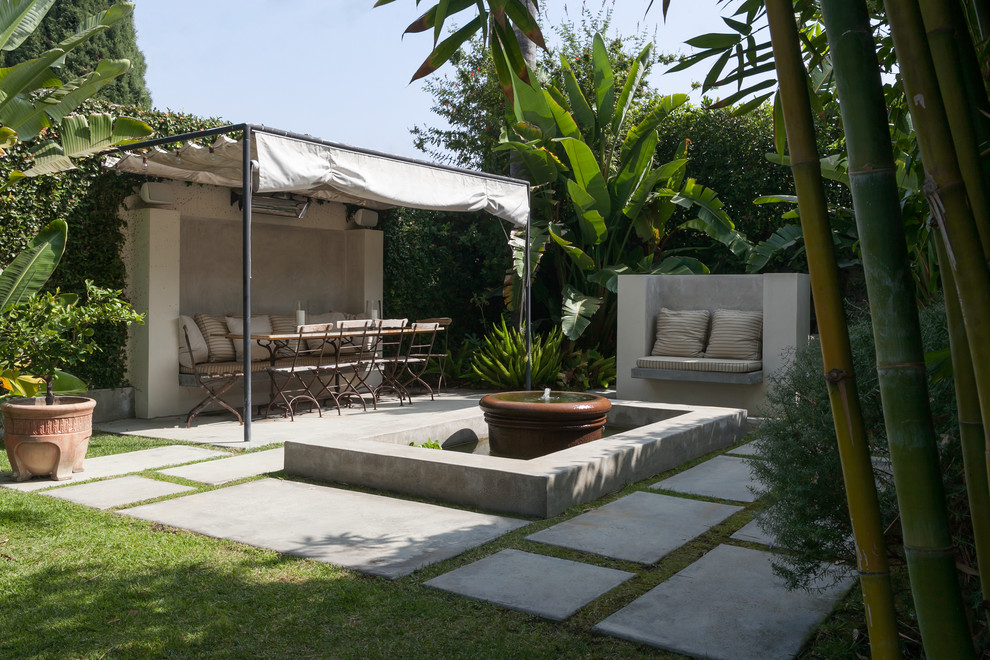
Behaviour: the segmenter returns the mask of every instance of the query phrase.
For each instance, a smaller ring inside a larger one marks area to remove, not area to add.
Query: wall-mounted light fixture
[[[300,219],[304,218],[310,202],[308,198],[288,193],[274,193],[270,194],[253,194],[251,205],[252,211],[264,214],[296,218]],[[241,207],[243,195],[236,191],[231,191],[231,204],[237,203]]]

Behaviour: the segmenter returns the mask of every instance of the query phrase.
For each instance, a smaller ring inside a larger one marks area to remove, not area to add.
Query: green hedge
[[[12,188],[0,204],[0,267],[5,267],[40,229],[53,219],[62,218],[69,224],[69,239],[64,257],[46,287],[82,293],[87,279],[104,288],[123,289],[126,282],[126,273],[120,254],[123,241],[122,224],[118,211],[122,202],[146,178],[107,171],[100,166],[100,157],[79,161],[75,170],[23,181]],[[99,328],[97,332],[101,355],[76,369],[76,374],[93,388],[116,387],[125,384],[126,356],[125,352],[126,330],[119,328]],[[169,135],[227,124],[216,118],[206,119],[184,114],[114,105],[104,101],[91,101],[80,109],[80,113],[109,112],[117,116],[132,116],[148,123],[156,130],[156,135]],[[6,179],[11,170],[30,168],[28,149],[23,145],[19,145],[0,158],[0,178]]]

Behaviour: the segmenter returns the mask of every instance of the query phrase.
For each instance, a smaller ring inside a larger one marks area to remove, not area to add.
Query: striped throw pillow
[[[762,356],[762,348],[763,312],[719,309],[713,313],[711,335],[705,353],[705,357],[712,358],[751,360],[760,360]]]
[[[272,331],[276,334],[294,334],[298,333],[295,315],[283,315],[271,314],[270,320]],[[288,341],[286,345],[277,349],[276,356],[282,358],[290,358],[294,356],[297,350],[298,341]]]
[[[657,330],[656,339],[651,354],[655,356],[697,357],[702,357],[705,349],[710,314],[708,310],[672,310],[662,307],[657,316],[656,326]]]
[[[208,345],[210,362],[221,362],[234,361],[236,357],[235,351],[232,341],[224,336],[229,333],[225,317],[221,315],[212,315],[201,313],[196,313],[194,319]]]

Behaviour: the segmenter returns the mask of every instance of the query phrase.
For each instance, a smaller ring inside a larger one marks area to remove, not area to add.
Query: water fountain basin
[[[493,453],[506,457],[530,459],[600,439],[612,403],[607,398],[589,393],[548,391],[519,391],[495,393],[484,396],[479,403],[489,430],[489,443]]]

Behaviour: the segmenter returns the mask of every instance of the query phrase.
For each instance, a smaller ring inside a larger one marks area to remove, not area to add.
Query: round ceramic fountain
[[[548,389],[542,391],[519,391],[490,394],[483,397],[480,402],[489,430],[489,444],[494,454],[516,458],[532,458],[600,439],[611,404],[608,399],[594,394],[552,391]]]

